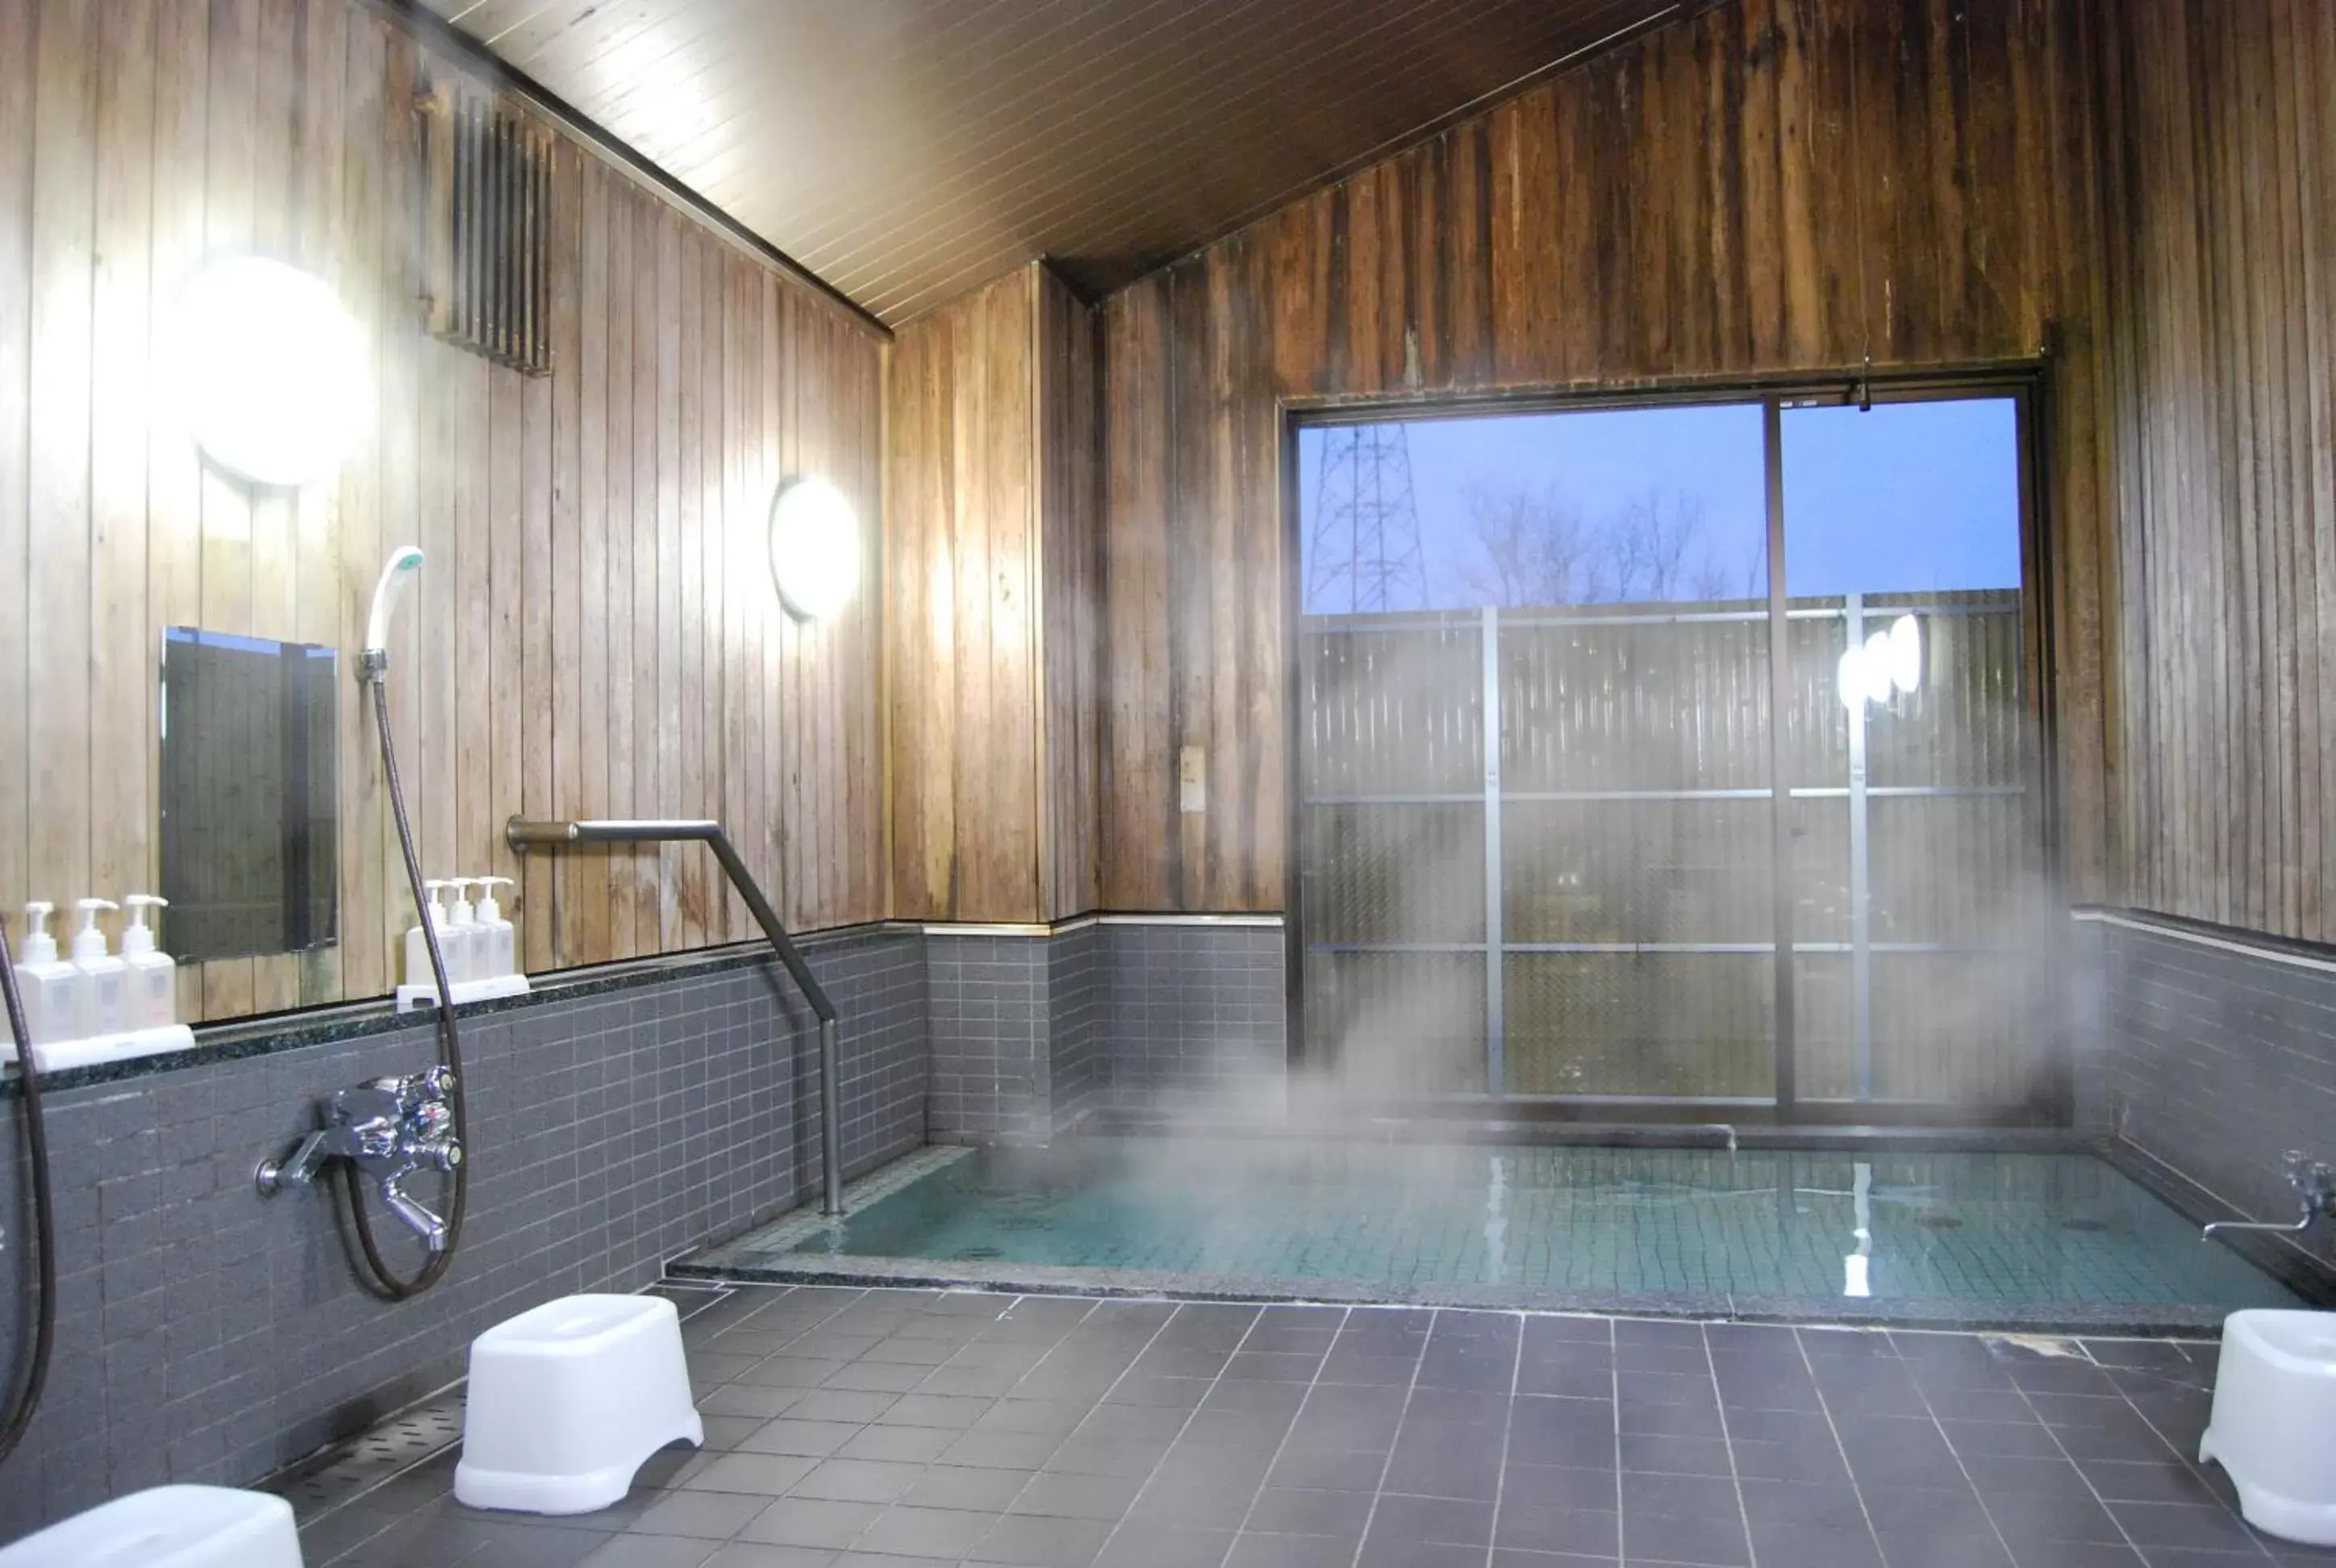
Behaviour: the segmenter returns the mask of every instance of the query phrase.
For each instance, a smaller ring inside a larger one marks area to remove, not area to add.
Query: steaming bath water
[[[1089,1283],[1162,1287],[1161,1276],[1183,1276],[1206,1289],[1299,1295],[1317,1288],[1515,1304],[1626,1305],[1633,1299],[1696,1310],[2063,1322],[2203,1323],[2240,1306],[2294,1305],[2295,1297],[2107,1164],[2088,1155],[1525,1147],[1095,1137],[1064,1140],[1049,1149],[976,1150],[866,1205],[839,1225],[752,1234],[697,1260],[709,1269],[850,1271],[850,1259],[930,1260],[938,1278],[1033,1266],[1103,1271]]]

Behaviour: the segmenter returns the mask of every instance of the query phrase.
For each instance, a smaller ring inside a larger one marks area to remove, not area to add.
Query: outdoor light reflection
[[[1864,1298],[1870,1297],[1870,1264],[1873,1247],[1871,1198],[1873,1167],[1869,1162],[1855,1163],[1853,1195],[1855,1250],[1844,1257],[1844,1297]]]
[[[1915,616],[1901,614],[1886,630],[1877,630],[1862,644],[1844,650],[1837,667],[1837,683],[1842,703],[1854,713],[1867,705],[1885,705],[1895,694],[1914,692],[1922,683],[1923,669],[1922,632]]]

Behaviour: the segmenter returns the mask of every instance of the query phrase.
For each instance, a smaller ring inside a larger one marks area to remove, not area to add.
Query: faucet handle
[[[2297,1191],[2304,1213],[2309,1215],[2336,1215],[2336,1165],[2307,1155],[2301,1151],[2290,1150],[2283,1154],[2282,1161],[2283,1172],[2290,1184]]]

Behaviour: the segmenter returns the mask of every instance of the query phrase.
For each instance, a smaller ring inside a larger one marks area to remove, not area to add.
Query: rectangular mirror
[[[337,932],[336,657],[330,648],[175,627],[164,633],[161,767],[162,894],[169,901],[164,948],[181,962],[304,951],[334,944]]]

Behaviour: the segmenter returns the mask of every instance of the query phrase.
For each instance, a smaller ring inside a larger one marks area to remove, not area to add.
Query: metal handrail
[[[717,820],[617,820],[586,821],[526,820],[514,815],[506,824],[506,840],[516,853],[536,846],[552,848],[577,844],[704,842],[711,849],[818,1019],[822,1168],[822,1212],[832,1217],[843,1213],[840,1091],[837,1055],[837,1012]]]

